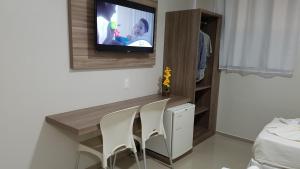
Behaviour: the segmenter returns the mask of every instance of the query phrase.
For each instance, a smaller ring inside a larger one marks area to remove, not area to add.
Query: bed
[[[252,158],[248,166],[256,166],[261,169],[300,169],[300,142],[288,140],[270,133],[266,130],[273,128],[285,125],[279,118],[275,118],[272,122],[265,126],[265,127],[258,136],[254,144],[253,149],[253,160]]]

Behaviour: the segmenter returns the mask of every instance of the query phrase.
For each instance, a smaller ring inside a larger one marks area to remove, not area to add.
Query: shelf
[[[198,106],[200,107],[196,106],[195,111],[195,115],[198,115],[203,113],[209,110],[210,109],[204,106]]]
[[[195,92],[206,90],[211,88],[211,86],[209,85],[205,86],[199,86],[198,88],[198,85],[195,89]]]
[[[195,146],[201,142],[208,138],[214,134],[214,132],[208,129],[201,126],[194,126],[193,141],[193,145]]]

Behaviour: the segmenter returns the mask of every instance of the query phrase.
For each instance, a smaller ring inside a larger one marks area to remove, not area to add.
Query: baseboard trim
[[[216,131],[216,133],[224,136],[227,137],[235,139],[246,142],[253,144],[254,142],[255,141],[243,138],[229,134],[218,131]]]

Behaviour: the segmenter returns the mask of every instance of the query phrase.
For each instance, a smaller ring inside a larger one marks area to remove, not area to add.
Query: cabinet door
[[[181,110],[183,111],[175,112],[173,115],[173,134],[172,155],[173,159],[174,159],[182,155],[191,149],[192,149],[193,145],[193,135],[194,111],[194,107],[190,108]]]
[[[194,90],[196,82],[195,74],[196,72],[196,58],[198,55],[198,44],[200,25],[200,10],[183,10],[185,11],[168,12],[166,15],[165,30],[164,53],[164,66],[169,66],[172,70],[172,75],[171,79],[172,83],[171,87],[172,93],[176,95],[180,95],[189,97],[193,99],[194,97]]]

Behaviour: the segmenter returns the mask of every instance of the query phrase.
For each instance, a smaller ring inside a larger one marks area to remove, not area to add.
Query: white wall
[[[221,14],[225,13],[224,12],[224,0],[196,0],[196,4],[198,8],[207,9],[207,10]]]
[[[11,169],[74,169],[76,142],[69,135],[45,123],[45,116],[72,110],[156,93],[158,89],[157,83],[162,71],[163,49],[164,11],[182,8],[190,8],[191,3],[181,0],[159,0],[158,18],[157,53],[156,64],[153,68],[122,70],[73,71],[69,69],[68,25],[67,12],[67,0],[29,0],[25,1],[13,0],[1,0],[0,5],[0,76],[1,80],[0,87],[0,168]],[[125,78],[130,78],[130,89],[123,89],[123,82]]]
[[[254,140],[263,127],[275,117],[296,118],[296,117],[300,118],[300,89],[299,91],[300,83],[300,59],[298,59],[296,69],[293,78],[285,78],[277,77],[268,79],[253,75],[247,76],[241,76],[238,74],[232,74],[222,73],[221,77],[219,99],[219,104],[217,120],[217,130],[224,133],[252,140]],[[224,12],[223,7],[224,0],[218,0],[214,1],[208,0],[198,0],[197,6],[203,8],[218,12],[222,14]]]
[[[300,118],[300,106],[299,102],[300,98],[300,92],[299,88],[300,84],[300,71],[299,67],[300,63],[298,60],[298,66],[292,78],[282,78],[278,77],[270,79],[266,79],[252,75],[243,77],[238,74],[230,74],[222,73],[221,78],[219,102],[218,121],[217,130],[229,134],[248,139],[254,140],[258,133],[260,132],[264,125],[269,122],[275,117],[296,118],[296,117]]]

